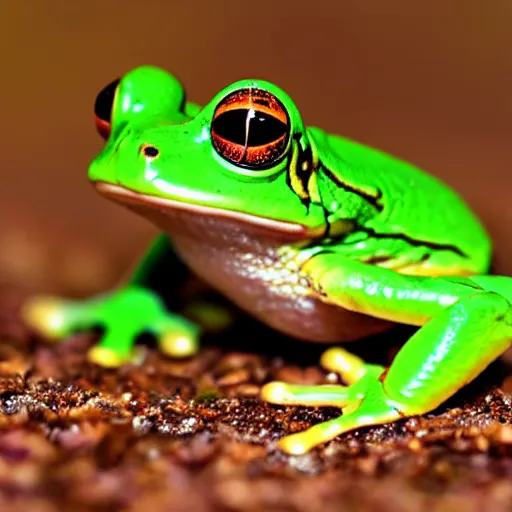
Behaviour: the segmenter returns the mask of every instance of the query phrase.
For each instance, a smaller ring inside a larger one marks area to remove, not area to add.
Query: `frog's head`
[[[97,97],[95,108],[97,129],[107,139],[104,148],[90,166],[89,177],[100,192],[128,204],[144,214],[149,209],[172,213],[178,211],[211,218],[223,218],[266,231],[278,237],[299,240],[321,237],[325,226],[324,210],[315,195],[314,176],[315,158],[297,107],[287,94],[273,84],[260,80],[241,80],[223,89],[202,109],[186,101],[183,86],[171,75],[155,67],[140,67],[104,88]]]

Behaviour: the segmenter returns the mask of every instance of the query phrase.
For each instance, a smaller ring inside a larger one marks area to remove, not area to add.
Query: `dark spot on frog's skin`
[[[149,145],[144,145],[140,148],[144,156],[148,158],[155,158],[159,155],[159,151],[156,147]]]
[[[376,189],[374,196],[341,181],[339,177],[327,168],[323,167],[323,171],[329,178],[332,182],[337,184],[341,188],[349,192],[355,193],[367,201],[378,210],[380,213],[384,208],[380,201],[382,197],[382,192],[380,189]]]
[[[382,383],[383,383],[385,378],[387,375],[389,369],[387,367],[380,375],[378,380]]]

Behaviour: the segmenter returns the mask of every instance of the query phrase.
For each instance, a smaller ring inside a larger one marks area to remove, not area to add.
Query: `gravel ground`
[[[58,345],[49,345],[31,336],[19,320],[17,311],[22,297],[15,289],[0,290],[0,511],[22,510],[39,511],[185,510],[204,511],[309,511],[368,510],[393,511],[512,510],[512,431],[511,372],[506,358],[490,367],[482,376],[433,414],[380,427],[360,429],[301,457],[287,457],[275,449],[275,442],[282,434],[298,431],[337,414],[336,409],[270,406],[257,400],[260,385],[275,378],[292,382],[320,383],[332,378],[315,365],[323,348],[290,341],[245,323],[230,333],[208,339],[198,357],[179,362],[168,360],[148,345],[141,345],[145,363],[108,371],[86,362],[84,355],[95,336],[80,334]],[[358,345],[361,353],[389,360],[397,340],[407,335],[400,331]]]

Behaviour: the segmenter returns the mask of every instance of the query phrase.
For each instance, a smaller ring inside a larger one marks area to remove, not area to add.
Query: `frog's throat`
[[[162,211],[177,210],[194,214],[234,220],[246,224],[255,226],[286,237],[292,240],[301,240],[319,237],[324,231],[324,227],[311,228],[302,224],[276,220],[242,212],[227,210],[205,205],[193,204],[177,200],[142,194],[121,186],[99,181],[92,182],[97,191],[101,194],[126,205],[142,205]]]

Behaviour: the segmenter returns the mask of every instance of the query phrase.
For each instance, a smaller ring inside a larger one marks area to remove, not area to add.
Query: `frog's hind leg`
[[[338,418],[318,424],[305,431],[287,436],[280,440],[278,444],[283,451],[295,455],[303,454],[315,446],[328,441],[340,434],[365,425],[384,423],[400,418],[400,413],[386,402],[379,379],[386,369],[382,366],[365,363],[362,359],[341,348],[331,348],[322,355],[321,364],[326,369],[337,373],[351,386],[333,385],[321,385],[313,386],[293,385],[280,382],[268,383],[262,390],[262,398],[267,401],[283,405],[328,406],[341,408],[344,414]]]
[[[323,365],[344,375],[351,385],[344,391],[346,400],[335,404],[342,408],[343,416],[280,440],[279,447],[288,453],[299,454],[354,428],[385,423],[399,418],[430,412],[472,380],[509,347],[512,340],[512,279],[498,276],[436,278],[401,275],[387,269],[352,261],[337,260],[336,255],[327,255],[311,270],[311,277],[315,286],[328,301],[355,311],[363,312],[385,319],[422,326],[399,351],[387,373],[362,363],[337,348],[323,356]],[[280,398],[264,392],[264,398],[272,402]],[[300,393],[296,393],[294,403],[300,403]]]
[[[500,276],[470,277],[472,282],[477,284],[480,288],[461,298],[454,304],[442,310],[413,335],[397,354],[383,382],[384,389],[389,398],[399,404],[400,410],[407,415],[422,414],[433,410],[456,392],[475,378],[494,360],[498,357],[509,347],[512,340],[512,279]]]

